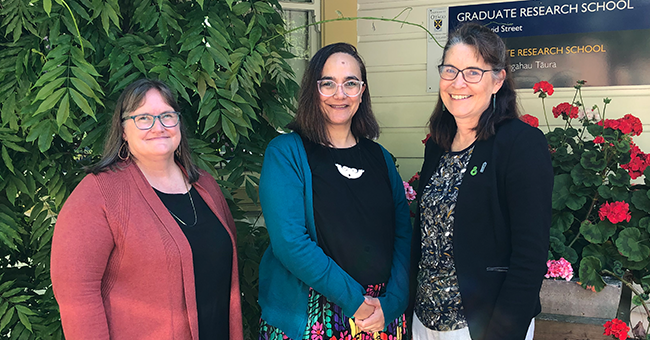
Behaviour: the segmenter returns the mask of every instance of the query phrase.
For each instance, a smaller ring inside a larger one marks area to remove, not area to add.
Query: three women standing
[[[260,181],[260,200],[271,242],[260,264],[259,302],[262,308],[261,339],[339,339],[344,338],[371,339],[380,335],[400,339],[405,331],[404,312],[408,298],[408,263],[411,229],[409,213],[402,182],[389,153],[370,139],[378,137],[379,128],[371,109],[365,66],[354,47],[343,42],[324,47],[314,55],[303,78],[296,117],[290,126],[295,132],[279,136],[270,143],[266,151]]]
[[[534,326],[533,317],[540,312],[539,292],[546,268],[551,220],[551,200],[553,174],[547,142],[542,132],[520,121],[515,92],[505,43],[488,28],[477,24],[466,24],[451,34],[443,51],[443,62],[439,69],[441,79],[438,103],[429,121],[431,138],[427,141],[418,194],[418,211],[412,246],[412,302],[414,306],[413,336],[419,340],[513,340],[532,339]]]
[[[159,81],[143,79],[130,84],[118,99],[101,161],[89,169],[89,173],[75,189],[62,208],[55,227],[52,246],[51,271],[54,293],[59,304],[65,339],[156,339],[222,339],[243,340],[234,222],[218,184],[210,175],[196,167],[192,161],[179,107],[168,87]]]

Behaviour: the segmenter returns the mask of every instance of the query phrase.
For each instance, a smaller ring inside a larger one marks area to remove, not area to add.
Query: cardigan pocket
[[[486,267],[486,271],[489,272],[508,272],[509,267]]]

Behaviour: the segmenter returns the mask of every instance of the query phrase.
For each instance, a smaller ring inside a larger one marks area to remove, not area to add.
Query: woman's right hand
[[[362,320],[366,319],[371,316],[374,312],[375,311],[375,307],[364,302],[361,305],[357,310],[354,315],[355,320]]]

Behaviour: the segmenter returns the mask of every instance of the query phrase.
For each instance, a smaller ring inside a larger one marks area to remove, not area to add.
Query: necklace
[[[191,188],[189,188],[187,194],[188,192],[190,202],[193,210],[195,222],[189,227],[192,227],[196,225],[198,220],[196,211],[192,196],[191,195]],[[168,210],[172,216],[178,220],[183,226],[187,226],[187,223],[185,222],[181,219],[168,208]]]

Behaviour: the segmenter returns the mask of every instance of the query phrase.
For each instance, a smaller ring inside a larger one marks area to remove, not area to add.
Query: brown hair
[[[337,53],[345,53],[351,55],[359,64],[362,80],[366,87],[362,95],[359,107],[352,119],[351,131],[354,136],[375,139],[379,136],[379,127],[371,108],[370,93],[366,76],[366,69],[363,61],[354,46],[346,43],[335,43],[322,48],[312,57],[302,80],[296,116],[287,127],[295,131],[315,143],[326,145],[330,145],[329,138],[326,127],[326,117],[320,106],[320,97],[317,87],[317,81],[321,78],[324,65],[331,55]]]
[[[144,97],[149,90],[153,89],[159,92],[166,103],[176,111],[180,111],[180,108],[169,87],[163,81],[147,79],[139,79],[127,86],[118,98],[112,119],[110,129],[106,137],[103,154],[101,160],[97,163],[88,167],[86,170],[89,173],[97,174],[104,171],[115,169],[122,158],[127,158],[128,152],[125,156],[123,147],[128,148],[128,144],[123,138],[123,117],[138,109],[143,103]],[[174,155],[175,161],[181,165],[185,170],[189,182],[193,183],[199,179],[199,170],[192,160],[189,144],[182,117],[179,124],[181,135],[181,140],[177,150]]]
[[[500,89],[496,94],[495,106],[491,103],[486,111],[482,114],[475,129],[478,140],[484,140],[495,134],[497,125],[505,120],[517,118],[520,116],[517,104],[517,99],[506,46],[502,39],[489,28],[475,23],[468,23],[461,26],[451,33],[444,48],[442,60],[444,61],[446,54],[451,47],[458,44],[464,44],[475,48],[477,55],[481,56],[485,62],[498,71],[489,72],[494,76],[503,69],[507,74]],[[439,93],[437,102],[428,124],[432,140],[446,150],[450,150],[452,143],[457,131],[456,123],[453,116],[446,110]]]

